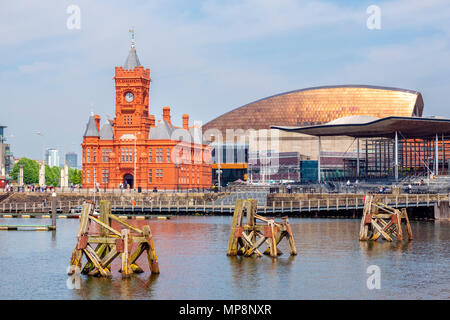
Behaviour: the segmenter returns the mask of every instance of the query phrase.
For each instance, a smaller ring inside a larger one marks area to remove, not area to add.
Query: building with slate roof
[[[154,115],[149,113],[149,102],[150,70],[141,65],[133,42],[126,60],[123,66],[115,67],[116,110],[114,119],[105,121],[101,126],[101,116],[90,114],[83,137],[82,150],[83,187],[90,188],[97,186],[109,189],[122,187],[149,189],[169,190],[201,188],[211,188],[211,151],[202,138],[201,128],[189,125],[189,115],[183,114],[181,127],[173,125],[168,105],[163,107],[163,119],[156,120]]]

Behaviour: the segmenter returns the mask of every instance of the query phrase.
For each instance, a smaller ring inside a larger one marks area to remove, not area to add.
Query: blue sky
[[[31,1],[16,0],[0,2],[0,93],[2,97],[0,124],[6,125],[8,138],[15,156],[42,157],[42,138],[35,133],[40,130],[45,136],[45,146],[79,153],[82,137],[91,109],[104,119],[114,116],[115,103],[113,75],[115,66],[124,64],[130,45],[129,27],[135,26],[137,52],[142,64],[151,69],[150,110],[157,118],[161,117],[163,105],[170,105],[174,122],[181,124],[181,115],[188,112],[193,120],[206,122],[228,111],[255,100],[286,91],[322,85],[357,84],[388,86],[421,91],[425,104],[424,115],[439,115],[450,118],[449,100],[450,84],[450,0],[339,1],[301,1],[297,0],[159,1]],[[81,27],[78,31],[66,28],[67,6],[78,5],[81,11]],[[372,4],[381,8],[381,30],[370,30],[366,27],[367,9]]]

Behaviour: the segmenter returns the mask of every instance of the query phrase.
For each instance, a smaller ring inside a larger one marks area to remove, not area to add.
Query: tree
[[[39,181],[39,164],[35,161],[24,157],[19,160],[14,166],[12,171],[11,174],[12,179],[17,181],[18,183],[19,169],[19,165],[23,165],[24,166],[23,171],[23,176],[24,174],[23,180],[24,184],[37,184]]]
[[[81,170],[69,168],[69,181],[73,184],[75,185],[83,183],[82,182],[82,172]]]
[[[46,185],[50,186],[54,186],[54,187],[58,186],[60,177],[60,168],[56,166],[50,167],[47,164],[45,167],[45,177]]]

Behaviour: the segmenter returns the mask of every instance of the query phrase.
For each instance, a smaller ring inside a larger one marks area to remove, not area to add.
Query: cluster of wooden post
[[[377,196],[368,193],[365,198],[365,203],[360,228],[360,240],[365,241],[369,240],[376,241],[380,236],[388,241],[393,241],[394,239],[403,240],[402,222],[404,223],[408,240],[412,240],[412,231],[406,209],[399,210],[388,206],[378,201]]]
[[[155,274],[159,274],[159,266],[150,228],[148,225],[143,226],[141,230],[127,223],[121,219],[111,214],[111,203],[108,201],[101,201],[100,206],[100,214],[98,219],[93,215],[94,211],[94,203],[86,201],[83,205],[80,217],[80,223],[77,236],[77,243],[71,257],[69,275],[75,273],[77,267],[84,274],[95,276],[111,276],[111,265],[114,259],[120,256],[122,277],[127,277],[133,273],[140,273],[144,271],[136,262],[143,252],[146,252],[149,266],[151,273]],[[111,227],[111,219],[126,227],[119,231]],[[99,233],[90,232],[90,228],[93,223],[98,224],[99,228]],[[87,257],[87,262],[81,270],[83,254]],[[131,253],[131,247],[133,243],[137,244],[136,249]]]
[[[275,257],[283,253],[277,246],[285,236],[288,239],[291,255],[296,255],[297,253],[289,222],[287,217],[283,217],[281,223],[274,220],[257,215],[257,200],[252,199],[244,200],[239,198],[236,203],[231,227],[228,245],[227,255],[232,256],[240,255],[249,256],[256,254],[259,256],[263,255],[258,248],[266,242],[267,248],[263,253]],[[243,224],[244,212],[246,215],[246,223]],[[258,220],[265,224],[257,224]]]

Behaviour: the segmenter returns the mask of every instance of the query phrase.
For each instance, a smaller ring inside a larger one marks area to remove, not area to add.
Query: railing
[[[150,198],[145,199],[125,201],[111,201],[112,205],[112,211],[116,213],[122,212],[135,214],[156,213],[166,212],[171,213],[232,213],[234,209],[234,204],[227,204],[220,200],[211,201],[194,199],[174,199],[164,200],[160,199],[154,200]],[[258,206],[258,212],[268,214],[309,212],[339,210],[356,210],[364,208],[364,196],[356,195],[349,196],[337,195],[324,195],[317,194],[316,196],[308,199],[276,199],[267,205],[263,206]],[[428,207],[432,206],[436,203],[439,205],[441,201],[449,201],[450,194],[401,194],[397,196],[391,195],[380,195],[380,201],[390,206],[400,208],[407,207]],[[35,202],[20,202],[10,203],[4,202],[0,204],[0,212],[5,213],[47,213],[51,211],[51,203]],[[57,201],[56,206],[58,212],[75,214],[79,211],[84,200],[61,201]]]
[[[138,191],[137,189],[121,189],[89,188],[78,188],[64,187],[48,188],[43,190],[39,188],[35,188],[32,192],[32,188],[26,187],[14,187],[12,191],[5,189],[0,190],[2,192],[16,192],[30,194],[50,194],[54,192],[59,193],[82,194],[110,194],[114,195],[127,194],[136,194],[141,193],[145,194],[160,193],[212,193],[217,192],[217,190],[205,188],[187,189],[181,189],[177,190],[169,189],[157,189],[156,192],[151,189]],[[222,188],[221,191],[226,189]]]

